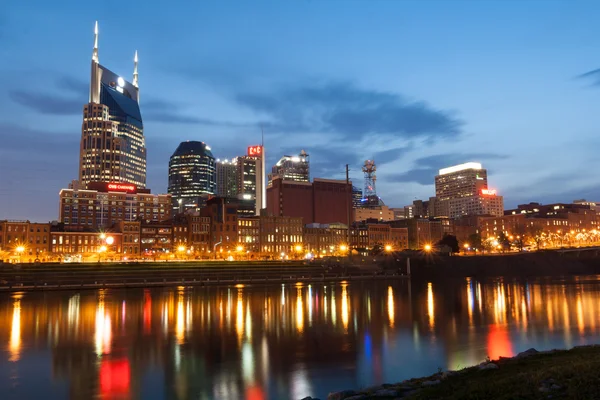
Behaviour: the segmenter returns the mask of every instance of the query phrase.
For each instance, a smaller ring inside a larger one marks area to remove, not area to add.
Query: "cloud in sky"
[[[472,161],[480,161],[502,159],[507,159],[509,156],[493,153],[450,153],[446,154],[440,154],[428,156],[420,158],[415,161],[415,167],[403,173],[388,176],[388,179],[397,182],[415,182],[424,185],[429,185],[433,184],[435,176],[439,174],[439,169],[454,165]]]
[[[408,145],[378,152],[374,154],[373,158],[378,165],[379,165],[391,162],[396,161],[401,157],[406,154],[413,150],[414,150],[414,145],[411,143]]]
[[[9,97],[13,102],[42,114],[63,116],[68,115],[81,115],[83,106],[87,100],[89,89],[89,84],[85,82],[69,76],[60,76],[55,81],[56,87],[60,89],[60,93],[42,93],[32,90],[9,90]],[[145,120],[165,123],[184,124],[197,124],[201,125],[239,127],[248,126],[248,124],[239,124],[214,120],[182,114],[183,106],[175,102],[171,103],[160,99],[148,99],[142,105],[143,116]],[[70,93],[70,97],[63,96],[65,89]]]
[[[235,101],[240,104],[268,117],[267,127],[282,132],[318,132],[335,134],[347,139],[352,138],[357,139],[369,134],[389,134],[405,138],[426,138],[433,139],[445,137],[456,137],[461,133],[462,123],[450,112],[437,109],[424,102],[411,101],[396,93],[360,88],[351,83],[331,81],[323,84],[291,85],[268,92],[261,93],[241,92],[235,95]]]
[[[598,69],[592,70],[582,74],[578,75],[577,78],[581,79],[585,79],[589,81],[591,81],[593,86],[600,86],[600,68]]]
[[[70,115],[81,114],[82,110],[82,104],[80,100],[60,97],[59,96],[18,90],[9,91],[9,96],[14,102],[43,114],[60,115]]]

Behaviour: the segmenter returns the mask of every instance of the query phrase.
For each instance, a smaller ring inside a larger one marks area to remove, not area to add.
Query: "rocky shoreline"
[[[517,365],[523,367],[522,362],[526,359],[563,354],[575,351],[585,351],[589,349],[600,350],[600,345],[591,345],[589,346],[579,346],[569,350],[560,350],[538,351],[533,348],[520,353],[513,357],[501,357],[497,360],[486,360],[478,365],[455,371],[446,371],[437,373],[427,377],[414,378],[393,384],[384,384],[357,390],[346,390],[329,393],[326,400],[355,400],[420,398],[424,391],[441,385],[449,380],[465,378],[467,374],[470,381],[474,378],[492,379],[493,373],[506,367]],[[545,378],[536,383],[538,395],[548,394],[544,397],[553,398],[552,393],[558,393],[564,389],[564,385],[559,380],[552,378]],[[321,399],[308,396],[299,400],[321,400]],[[560,364],[560,359],[555,361]],[[447,393],[450,397],[452,393]]]

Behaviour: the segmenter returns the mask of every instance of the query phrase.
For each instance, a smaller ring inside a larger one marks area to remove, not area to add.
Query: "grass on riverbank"
[[[442,380],[440,384],[426,388],[411,395],[411,399],[571,399],[600,399],[600,346],[588,346],[565,351],[557,351],[550,353],[541,353],[523,358],[502,359],[494,362],[500,368],[485,370],[481,370],[477,367],[469,368],[462,373],[452,375]]]

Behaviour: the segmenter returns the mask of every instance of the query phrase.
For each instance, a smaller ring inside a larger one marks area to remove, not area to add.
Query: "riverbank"
[[[600,398],[600,385],[598,381],[598,372],[600,368],[600,345],[576,347],[570,350],[555,350],[539,352],[534,349],[527,350],[514,357],[484,362],[479,365],[456,371],[441,372],[427,377],[410,379],[394,384],[387,384],[359,390],[348,390],[331,393],[326,400],[412,399],[518,399],[528,399],[569,398],[592,399]],[[317,400],[317,398],[307,397],[301,400]]]
[[[222,286],[274,284],[279,283],[286,284],[349,281],[403,279],[408,278],[394,271],[382,272],[376,268],[367,266],[361,267],[330,268],[298,262],[273,262],[269,263],[251,262],[226,263],[222,262],[168,262],[147,262],[149,263],[73,264],[6,264],[0,267],[0,291],[49,290],[70,290],[112,288],[135,288],[181,286]]]
[[[578,253],[560,253],[556,251],[543,251],[539,252],[498,255],[468,256],[440,256],[433,254],[410,258],[412,278],[433,281],[451,278],[459,278],[520,277],[568,276],[581,275],[600,275],[600,253],[591,251]]]

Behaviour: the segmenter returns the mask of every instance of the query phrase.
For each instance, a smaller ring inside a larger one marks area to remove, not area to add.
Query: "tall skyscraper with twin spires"
[[[93,54],[92,55],[89,103],[84,106],[80,148],[79,183],[84,189],[92,182],[110,182],[134,184],[139,188],[146,188],[146,150],[143,132],[143,123],[139,105],[138,68],[138,55],[135,51],[133,81],[129,82],[100,64],[98,53],[98,23],[96,22]]]

